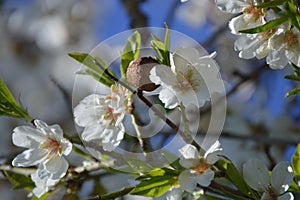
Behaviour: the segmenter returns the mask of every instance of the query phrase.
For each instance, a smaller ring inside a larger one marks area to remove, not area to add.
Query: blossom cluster
[[[84,127],[84,130],[82,134],[82,139],[88,142],[93,141],[97,141],[100,146],[102,146],[105,151],[111,151],[115,149],[120,143],[124,137],[125,129],[123,124],[123,120],[126,114],[130,114],[132,109],[132,93],[125,88],[119,84],[111,86],[111,95],[103,95],[93,94],[86,97],[75,107],[74,111],[75,121],[79,126]]]
[[[216,0],[217,6],[223,11],[235,14],[242,13],[229,21],[229,27],[232,33],[239,36],[234,45],[234,49],[239,52],[239,57],[246,59],[256,58],[261,59],[266,57],[266,61],[272,69],[283,69],[289,62],[295,64],[296,66],[300,66],[300,34],[299,29],[289,23],[278,23],[278,25],[270,28],[270,29],[253,33],[243,33],[243,31],[248,30],[266,25],[269,21],[267,19],[275,19],[279,17],[278,14],[267,9],[258,7],[260,1],[252,0]]]

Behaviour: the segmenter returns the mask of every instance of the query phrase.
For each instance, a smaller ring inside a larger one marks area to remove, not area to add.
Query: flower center
[[[44,149],[48,149],[46,150],[50,151],[50,154],[59,155],[61,155],[62,154],[61,149],[61,145],[59,141],[58,141],[54,138],[48,137],[48,138],[45,142],[40,145],[40,148]]]
[[[178,87],[181,91],[185,91],[187,90],[194,89],[192,88],[196,86],[196,85],[195,81],[192,79],[193,71],[190,69],[185,73],[184,74],[180,72],[177,75],[178,83]]]
[[[287,46],[287,49],[290,49],[294,47],[299,45],[299,43],[297,35],[290,31],[286,33],[285,38],[285,42]]]
[[[261,9],[257,8],[254,4],[253,4],[249,5],[249,6],[245,8],[243,12],[246,14],[248,14],[252,16],[252,17],[255,21],[259,19],[261,16],[265,16],[264,15],[263,9]]]
[[[200,157],[199,164],[192,169],[194,170],[201,174],[205,172],[210,166],[210,165],[206,163],[205,159],[201,158]]]
[[[116,119],[122,114],[118,113],[115,113],[113,108],[109,107],[107,107],[106,110],[105,114],[102,117],[103,120],[109,121],[110,126],[111,125],[114,125],[116,121]]]
[[[269,195],[270,199],[268,200],[277,200],[278,198],[278,197],[277,193],[273,190],[271,186],[269,186],[266,190],[266,191]]]

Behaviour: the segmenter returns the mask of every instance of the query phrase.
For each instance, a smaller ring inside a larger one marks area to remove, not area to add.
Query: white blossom
[[[243,175],[247,184],[252,188],[257,191],[262,193],[261,200],[275,199],[282,200],[294,200],[293,194],[287,191],[292,182],[293,178],[293,174],[291,166],[286,162],[280,162],[273,168],[270,178],[267,168],[262,161],[256,159],[252,159],[243,165]]]
[[[217,64],[212,58],[212,56],[204,56],[200,57],[199,52],[193,48],[180,48],[170,55],[171,67],[163,65],[156,65],[150,72],[150,80],[157,85],[161,85],[161,89],[159,93],[159,99],[164,103],[166,108],[172,109],[181,104],[186,107],[190,104],[197,106],[198,108],[204,105],[205,102],[210,100],[210,92],[221,92],[222,81],[218,77],[219,72]],[[208,90],[209,85],[213,91]]]
[[[267,58],[267,62],[270,66],[272,68],[281,68],[285,67],[288,63],[289,61],[300,67],[300,33],[298,29],[294,28],[290,29],[292,30],[287,30],[281,29],[281,31],[276,34],[273,39],[271,44],[272,50],[271,49],[270,54]]]
[[[222,154],[219,141],[217,141],[203,154],[205,155],[200,155],[200,154],[194,145],[188,144],[183,147],[179,151],[181,156],[179,161],[182,166],[187,169],[180,173],[178,180],[181,187],[187,191],[191,193],[193,192],[198,184],[205,187],[210,185],[210,184],[213,179],[215,174],[211,167],[214,163],[221,159],[218,155]]]
[[[32,175],[31,173],[31,178],[35,184],[36,187],[33,189],[33,193],[36,197],[40,198],[42,195],[46,193],[52,188],[59,182],[59,179],[53,179],[49,178],[45,179],[41,179],[38,174],[39,173],[33,173]]]
[[[264,20],[265,13],[263,9],[257,8],[254,0],[215,0],[217,5],[221,10],[232,13],[238,13],[242,12],[244,13],[234,18],[229,22],[229,26],[233,34],[239,34],[239,30],[244,30],[256,27],[261,25],[265,23],[265,18]]]
[[[12,162],[12,166],[22,167],[26,167],[38,165],[37,173],[41,179],[46,179],[51,176],[53,179],[57,179],[61,178],[65,175],[69,165],[67,161],[62,155],[69,155],[72,149],[72,144],[68,140],[63,137],[63,132],[59,125],[54,125],[48,126],[45,122],[38,120],[34,120],[35,128],[28,126],[20,126],[15,128],[12,136],[13,142],[16,146],[24,147],[29,149],[20,154],[16,156]]]
[[[272,29],[267,31],[255,34],[247,34],[239,36],[234,45],[235,50],[240,52],[239,53],[239,58],[250,59],[256,57],[256,58],[261,59],[269,55],[269,53],[271,50],[271,42],[272,44],[274,34],[277,32],[277,29]]]
[[[74,110],[75,122],[80,126],[84,127],[84,130],[82,134],[82,139],[89,142],[94,140],[98,141],[105,151],[111,151],[115,149],[120,143],[124,136],[125,129],[122,122],[125,116],[125,114],[131,111],[131,105],[132,101],[131,97],[131,93],[127,90],[118,85],[114,85],[111,89],[111,94],[106,96],[94,94],[90,95],[86,97],[76,106]]]

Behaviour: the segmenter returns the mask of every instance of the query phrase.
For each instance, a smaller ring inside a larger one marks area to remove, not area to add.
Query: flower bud
[[[126,73],[126,77],[129,83],[133,86],[141,90],[150,91],[152,91],[158,87],[158,86],[153,83],[149,78],[150,72],[153,67],[159,63],[156,60],[151,57],[141,57],[131,61],[127,69]]]

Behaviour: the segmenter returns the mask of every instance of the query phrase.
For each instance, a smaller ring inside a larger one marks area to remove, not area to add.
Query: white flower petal
[[[105,105],[104,101],[100,95],[93,94],[86,97],[74,108],[74,112],[75,122],[80,126],[87,126],[98,122],[98,120],[103,113],[104,111]]]
[[[60,139],[63,137],[63,131],[59,125],[55,124],[54,125],[48,126],[48,127],[51,132],[55,137],[56,138],[59,140]]]
[[[285,51],[283,50],[271,50],[269,53],[269,54],[266,59],[267,63],[268,65],[269,63],[270,68],[275,69],[282,69],[288,64],[288,60],[285,54]]]
[[[34,120],[34,122],[35,126],[39,129],[48,129],[48,125],[44,122],[40,120]]]
[[[187,47],[189,48],[179,48],[175,50],[173,54],[171,54],[170,58],[172,71],[175,72],[184,72],[186,69],[188,65],[193,65],[197,63],[198,63],[199,53],[195,48]]]
[[[37,173],[33,173],[35,174],[31,174],[31,178],[35,184],[36,186],[33,190],[34,195],[39,198],[44,194],[49,191],[50,188],[56,185],[59,181],[60,180],[45,179],[41,179],[38,175]]]
[[[61,148],[63,152],[63,154],[67,156],[68,155],[71,153],[72,149],[72,143],[68,140],[64,138],[63,137],[60,141]]]
[[[197,149],[193,145],[189,144],[186,144],[185,146],[180,149],[179,148],[179,152],[181,156],[179,161],[182,166],[186,168],[189,168],[197,166],[199,163],[200,156]]]
[[[290,165],[286,162],[281,162],[277,164],[272,171],[271,178],[271,184],[272,188],[276,190],[278,194],[281,194],[287,191],[292,182],[294,176],[293,175],[292,169]]]
[[[66,173],[67,170],[69,166],[69,164],[64,157],[56,156],[47,161],[43,167],[45,170],[49,171],[52,175],[52,179],[59,179],[63,177]]]
[[[29,149],[16,156],[12,162],[12,165],[15,166],[20,167],[24,167],[33,166],[38,164],[44,161],[49,153],[47,150],[41,149]]]
[[[95,125],[86,127],[82,133],[82,136],[81,136],[83,140],[88,142],[94,140],[100,139],[102,137],[100,137],[101,135],[99,134],[102,134],[106,127],[107,126],[103,125],[102,126],[98,124]]]
[[[219,9],[223,11],[233,13],[237,13],[241,12],[248,6],[251,1],[247,0],[215,0],[216,3]]]
[[[232,34],[241,34],[239,31],[248,29],[257,27],[264,24],[265,22],[264,18],[259,16],[257,20],[256,17],[251,16],[251,14],[243,14],[233,18],[229,23],[229,27],[231,30]]]
[[[186,171],[181,172],[178,178],[178,181],[181,187],[188,192],[192,193],[195,189],[197,185],[198,181],[198,174],[196,172],[192,173],[188,170],[184,170]]]
[[[222,150],[220,147],[221,145],[219,141],[218,140],[213,144],[211,145],[209,149],[205,152],[204,157],[205,158],[207,158],[208,155],[214,152]]]
[[[208,169],[203,172],[205,173],[200,174],[196,177],[198,177],[197,183],[202,186],[206,187],[209,186],[214,177],[214,171],[210,169]]]
[[[284,194],[283,195],[278,197],[278,200],[294,200],[294,197],[292,193],[288,192]]]
[[[239,56],[240,58],[249,59],[254,58],[256,55],[256,51],[257,49],[260,45],[260,40],[257,39],[255,35],[242,35],[235,41],[234,48],[237,51],[241,51],[239,52]]]
[[[179,105],[179,101],[177,96],[176,96],[174,92],[166,87],[165,87],[160,91],[159,95],[159,99],[164,103],[165,108],[172,109]]]
[[[113,151],[120,143],[124,136],[124,128],[119,128],[115,127],[111,129],[109,128],[105,129],[104,133],[105,135],[105,137],[103,137],[101,142],[104,150],[107,151]]]
[[[18,126],[20,127],[16,127],[13,132],[12,137],[13,144],[20,147],[31,148],[36,148],[47,139],[43,133],[32,127],[28,126]]]
[[[268,185],[269,176],[268,174],[268,170],[264,163],[262,163],[262,161],[255,159],[251,159],[243,165],[243,175],[246,182],[249,186],[255,190],[260,191],[264,191],[265,189]]]

